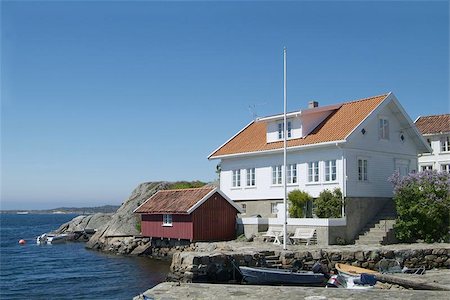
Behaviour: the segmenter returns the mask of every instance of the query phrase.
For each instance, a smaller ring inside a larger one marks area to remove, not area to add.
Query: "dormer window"
[[[283,139],[284,135],[284,122],[280,122],[282,123],[278,123],[278,139]],[[287,121],[287,138],[291,138],[292,136],[292,123],[291,121]]]

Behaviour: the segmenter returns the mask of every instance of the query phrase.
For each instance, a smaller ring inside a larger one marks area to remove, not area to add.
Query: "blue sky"
[[[217,161],[209,162],[205,157],[252,119],[251,105],[259,116],[282,112],[282,48],[288,47],[288,110],[304,108],[309,100],[316,100],[325,105],[393,91],[413,120],[419,115],[449,113],[449,1],[417,2],[348,2],[129,2],[47,1],[43,2],[1,1],[1,7],[1,208],[49,208],[59,206],[89,206],[121,203],[139,182],[163,180],[214,180]]]

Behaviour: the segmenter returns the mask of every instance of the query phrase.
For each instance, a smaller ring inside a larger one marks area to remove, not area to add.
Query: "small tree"
[[[339,188],[337,188],[332,191],[328,190],[329,189],[324,190],[320,193],[318,198],[314,202],[315,206],[314,211],[316,215],[320,218],[337,218],[341,217],[342,207],[342,194]]]
[[[290,216],[296,218],[302,218],[304,215],[304,209],[307,202],[312,200],[313,198],[306,192],[297,189],[292,191],[288,194],[288,200],[290,201],[289,212]]]
[[[394,184],[394,199],[398,216],[395,225],[395,232],[398,239],[404,242],[409,242],[421,239],[427,242],[436,242],[445,241],[448,237],[450,214],[450,175],[445,172],[430,171],[426,171],[402,177],[396,171],[388,180]]]

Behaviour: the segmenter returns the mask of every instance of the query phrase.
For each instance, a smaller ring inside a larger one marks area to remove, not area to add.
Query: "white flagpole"
[[[284,210],[283,239],[283,249],[286,250],[287,248],[287,190],[287,116],[286,114],[287,106],[287,60],[286,56],[287,52],[286,46],[283,53],[284,63],[284,86],[283,90],[284,106],[284,149],[283,153],[284,175],[284,197],[283,201],[284,205]]]

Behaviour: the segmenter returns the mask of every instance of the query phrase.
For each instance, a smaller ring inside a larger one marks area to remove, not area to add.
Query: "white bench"
[[[265,233],[261,236],[269,239],[267,240],[270,241],[273,239],[275,244],[279,243],[279,236],[280,238],[283,234],[283,228],[279,227],[277,227],[269,226],[269,227],[266,233]]]
[[[311,240],[314,238],[315,230],[315,228],[296,228],[294,235],[289,238],[293,240],[293,244],[297,244],[298,241],[304,240],[306,241],[306,245],[310,245]]]

